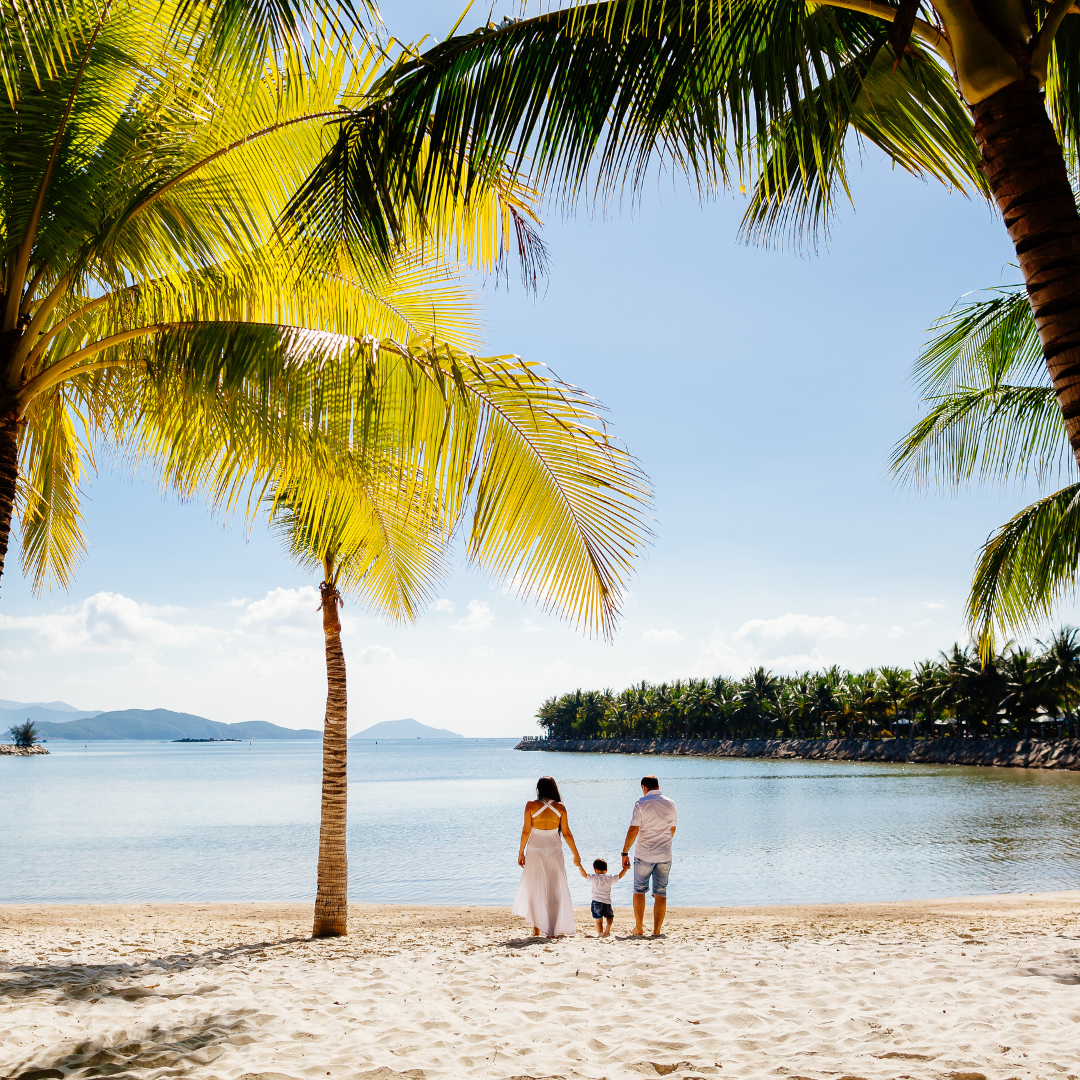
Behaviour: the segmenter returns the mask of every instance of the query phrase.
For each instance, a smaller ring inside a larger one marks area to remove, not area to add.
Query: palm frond
[[[437,506],[424,508],[413,501],[415,493],[391,467],[373,471],[358,461],[339,460],[342,482],[315,508],[308,499],[294,505],[289,491],[278,490],[270,495],[271,525],[294,560],[314,573],[321,574],[326,557],[331,555],[336,569],[333,585],[342,592],[358,596],[366,606],[395,622],[414,622],[427,609],[449,570],[449,540]]]
[[[893,449],[889,470],[903,481],[924,487],[932,478],[947,488],[959,488],[972,482],[1007,483],[1033,473],[1040,484],[1075,470],[1056,396],[1049,381],[1031,308],[1022,289],[1004,289],[987,299],[962,306],[939,320],[932,329],[933,338],[916,361],[913,377],[929,410]]]
[[[282,213],[304,180],[336,145],[345,106],[368,102],[380,62],[378,49],[327,51],[319,41],[267,57],[248,80],[245,55],[219,55],[194,32],[184,41],[181,24],[210,33],[212,6],[148,8],[138,0],[126,0],[103,25],[77,95],[46,82],[0,120],[0,170],[7,234],[20,244],[36,187],[22,177],[42,168],[40,144],[57,144],[57,183],[34,237],[21,316],[30,323],[5,371],[30,425],[22,446],[42,467],[27,495],[27,536],[38,564],[68,575],[77,534],[79,462],[101,443],[132,468],[146,468],[183,497],[203,497],[216,512],[254,514],[268,505],[310,528],[332,520],[357,552],[355,587],[396,617],[410,617],[443,566],[444,546],[464,532],[469,557],[511,586],[594,632],[610,636],[633,560],[647,539],[648,483],[632,458],[606,431],[600,409],[585,393],[514,357],[474,357],[477,318],[450,257],[493,269],[515,242],[542,260],[534,230],[537,193],[516,170],[492,163],[466,200],[445,187],[387,204],[384,252],[316,217],[283,222]],[[51,443],[45,405],[63,401],[54,427],[67,441]],[[79,417],[88,432],[81,460],[71,439]],[[55,139],[57,119],[71,103],[63,138]]]
[[[21,449],[19,510],[23,572],[31,577],[34,592],[40,593],[46,585],[55,584],[67,590],[85,551],[79,495],[86,463],[93,464],[92,446],[87,436],[86,417],[79,413],[59,387],[34,402]]]
[[[1050,476],[1075,470],[1075,460],[1070,453],[1059,406],[1052,387],[997,385],[958,389],[940,399],[894,448],[889,464],[890,470],[902,480],[923,487],[932,476],[944,487],[958,489],[974,481],[1000,483],[1021,479],[1033,472],[1039,482],[1045,482]]]
[[[1080,564],[1080,483],[1075,483],[1025,508],[991,536],[981,551],[967,606],[967,617],[981,656],[991,656],[999,637],[1033,628],[1050,616],[1055,605],[1075,594]]]
[[[1070,172],[1074,177],[1080,167],[1080,29],[1075,18],[1066,18],[1057,30],[1048,68],[1045,96],[1048,111],[1063,149]]]
[[[340,142],[324,161],[292,212],[333,198],[354,232],[384,242],[377,230],[389,219],[383,205],[451,197],[467,202],[489,182],[497,165],[510,159],[550,196],[566,203],[640,187],[650,165],[670,166],[686,174],[704,195],[735,179],[758,188],[746,229],[752,234],[822,221],[836,186],[842,186],[849,131],[877,144],[905,169],[969,191],[984,191],[968,113],[943,67],[917,44],[896,71],[886,55],[886,23],[865,13],[779,0],[708,0],[692,5],[643,0],[613,0],[564,9],[454,35],[422,53],[406,49],[374,87],[371,100],[343,122]]]
[[[170,361],[88,374],[82,379],[109,379],[122,406],[116,428],[129,433],[137,412],[140,433],[132,452],[149,462],[183,495],[204,492],[217,509],[256,508],[269,491],[312,535],[330,506],[347,506],[359,478],[406,522],[414,514],[421,534],[435,515],[446,539],[467,522],[467,555],[501,582],[594,633],[611,635],[634,560],[649,536],[643,515],[651,493],[639,466],[605,430],[596,404],[585,393],[514,357],[477,358],[442,344],[406,346],[391,340],[326,338],[281,329],[221,326],[177,329],[159,345]]]
[[[1010,381],[1018,384],[1048,386],[1049,382],[1034,319],[1026,293],[1021,286],[987,290],[991,297],[956,307],[934,323],[929,332],[934,336],[917,358],[912,375],[915,385],[924,396],[935,397],[949,393],[959,387]]]

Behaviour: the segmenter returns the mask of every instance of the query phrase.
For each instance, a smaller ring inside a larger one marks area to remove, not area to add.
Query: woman
[[[524,869],[511,912],[527,919],[533,924],[533,936],[558,937],[576,932],[571,899],[567,882],[562,845],[564,838],[574,857],[574,864],[580,866],[580,857],[568,823],[568,816],[555,780],[547,775],[538,780],[536,788],[537,798],[526,803],[517,864]]]

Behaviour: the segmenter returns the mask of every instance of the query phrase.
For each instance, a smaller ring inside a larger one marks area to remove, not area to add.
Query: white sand
[[[989,1080],[1080,1077],[1080,892],[916,903],[758,909],[671,909],[666,939],[628,940],[629,912],[619,908],[612,940],[597,941],[585,910],[578,913],[579,936],[552,944],[530,942],[505,910],[479,908],[355,907],[349,939],[309,942],[310,908],[295,904],[0,907],[0,1076],[39,1080],[70,1075],[221,1080],[448,1078],[782,1077]]]

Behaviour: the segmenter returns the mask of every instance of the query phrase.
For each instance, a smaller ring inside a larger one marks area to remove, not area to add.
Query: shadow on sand
[[[176,994],[155,993],[152,987],[136,985],[113,986],[110,982],[147,979],[157,974],[173,974],[186,971],[211,961],[219,963],[260,953],[273,947],[311,942],[309,938],[291,937],[274,941],[212,949],[196,953],[177,953],[147,958],[136,963],[80,964],[0,965],[0,1000],[14,1001],[43,991],[57,991],[67,998],[81,1000],[118,996],[128,1000],[152,996],[170,998],[201,992],[186,990]],[[17,973],[23,977],[12,978]]]
[[[166,1069],[173,1073],[184,1071],[184,1066],[205,1065],[220,1053],[216,1045],[234,1034],[243,1022],[242,1015],[213,1017],[201,1025],[170,1028],[155,1027],[146,1032],[144,1038],[103,1047],[99,1041],[88,1041],[67,1047],[62,1055],[44,1061],[34,1055],[8,1072],[4,1080],[59,1080],[78,1075],[89,1077],[109,1077],[113,1080],[136,1080],[133,1070],[139,1070],[145,1077],[146,1071]]]

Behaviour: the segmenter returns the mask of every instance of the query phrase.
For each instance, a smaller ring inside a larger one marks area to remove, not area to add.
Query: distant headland
[[[220,723],[199,716],[162,709],[148,710],[134,709],[108,712],[79,710],[62,702],[28,703],[0,700],[0,733],[29,719],[35,723],[39,739],[47,741],[147,740],[152,741],[247,741],[252,739],[297,740],[322,739],[322,730],[286,728],[266,721],[248,721],[233,723]]]
[[[351,736],[351,740],[364,740],[429,739],[462,739],[464,736],[446,729],[435,728],[421,723],[410,717],[400,720],[379,722],[364,730]]]

